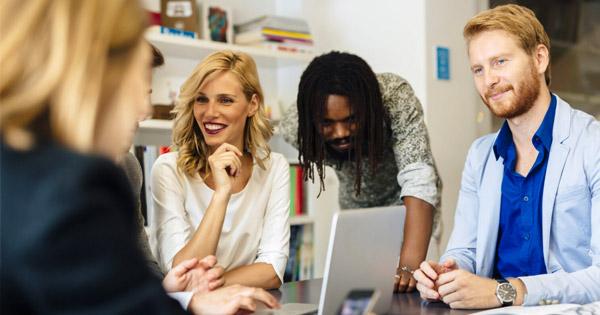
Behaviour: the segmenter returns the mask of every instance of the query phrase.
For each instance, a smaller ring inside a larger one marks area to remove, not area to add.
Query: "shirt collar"
[[[496,160],[498,160],[500,156],[505,160],[507,159],[507,155],[508,149],[513,143],[512,137],[512,133],[508,125],[507,121],[505,121],[502,126],[498,135],[495,141],[493,148]]]
[[[541,124],[539,128],[536,132],[534,136],[538,138],[547,151],[549,151],[552,143],[552,137],[553,127],[556,109],[556,103],[557,103],[555,95],[551,94],[551,99],[549,107]]]
[[[555,95],[551,94],[551,99],[549,107],[542,122],[542,123],[534,135],[534,139],[538,137],[543,145],[549,152],[552,141],[552,134],[557,102]],[[502,126],[496,139],[493,148],[496,160],[498,160],[500,156],[506,161],[509,147],[513,144],[512,133],[506,120]]]

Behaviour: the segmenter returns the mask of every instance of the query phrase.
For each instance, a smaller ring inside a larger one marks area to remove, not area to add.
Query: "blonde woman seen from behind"
[[[272,128],[265,116],[262,92],[254,60],[242,52],[220,51],[206,57],[194,70],[182,87],[176,110],[173,137],[178,151],[160,156],[152,169],[152,191],[154,200],[152,229],[155,233],[159,263],[165,272],[185,259],[215,255],[225,270],[225,285],[240,284],[274,289],[281,285],[289,249],[289,165],[282,155],[270,152],[268,141],[272,134]]]
[[[115,161],[130,145],[138,119],[147,115],[150,109],[147,102],[150,72],[150,48],[142,39],[147,17],[136,1],[124,0],[103,1],[99,0],[2,0],[0,4],[0,60],[2,72],[0,83],[0,236],[2,240],[0,279],[3,289],[0,301],[0,314],[185,314],[184,310],[165,294],[164,289],[182,290],[190,280],[186,270],[198,263],[197,259],[186,260],[168,275],[164,285],[149,270],[134,238],[134,207],[131,189],[122,171],[116,166]],[[206,293],[194,292],[187,308],[195,314],[233,314],[240,308],[254,310],[256,299],[275,307],[278,302],[264,290],[233,286]]]

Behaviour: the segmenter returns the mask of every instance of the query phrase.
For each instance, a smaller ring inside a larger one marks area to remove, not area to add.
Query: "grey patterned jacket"
[[[339,202],[342,209],[364,208],[402,204],[402,197],[407,196],[412,196],[425,201],[435,207],[433,231],[433,237],[439,240],[440,230],[440,201],[442,185],[432,156],[426,127],[424,121],[422,108],[409,83],[400,76],[390,73],[383,73],[377,75],[383,98],[383,104],[387,111],[391,120],[392,138],[392,146],[385,149],[381,169],[386,171],[373,174],[369,171],[368,160],[363,158],[361,188],[361,193],[357,196],[354,192],[354,170],[351,162],[324,161],[328,165],[333,167],[340,182]],[[278,128],[278,132],[282,135],[286,141],[297,148],[298,115],[296,106],[292,105],[284,114],[282,121]]]

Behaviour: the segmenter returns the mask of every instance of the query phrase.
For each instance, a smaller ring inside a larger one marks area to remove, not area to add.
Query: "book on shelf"
[[[290,165],[290,217],[300,216],[304,214],[304,189],[303,172],[301,166],[297,165]]]
[[[314,277],[314,272],[312,235],[313,233],[311,225],[296,225],[291,226],[290,235],[290,243],[289,256],[286,267],[284,277],[284,282],[296,281],[310,279]]]
[[[282,47],[291,47],[295,46],[298,51],[301,47],[305,47],[307,51],[309,47],[313,47],[313,40],[308,25],[305,20],[276,16],[263,16],[254,20],[240,24],[235,27],[236,31],[234,42],[238,44],[247,45],[258,45],[264,43],[277,43]]]
[[[313,260],[314,262],[313,240],[312,225],[302,225],[302,240],[299,251],[299,259],[300,259],[298,275],[299,280],[305,280],[310,279],[314,277],[314,267]]]
[[[297,53],[304,53],[311,54],[315,52],[314,47],[305,45],[297,45],[286,43],[268,41],[264,41],[250,46],[266,49],[286,52]]]
[[[291,45],[306,46],[313,46],[313,41],[311,40],[295,38],[291,38],[283,36],[271,35],[264,35],[262,40],[258,42],[260,42],[264,41],[273,42],[277,42]]]
[[[234,41],[237,44],[251,44],[267,40],[284,40],[295,41],[300,44],[311,45],[313,44],[312,35],[310,34],[287,31],[283,31],[279,30],[264,28],[242,33],[235,34]]]
[[[236,33],[242,33],[259,29],[267,28],[286,31],[292,31],[300,33],[310,34],[308,23],[303,19],[285,17],[281,16],[271,15],[265,15],[243,23],[237,24],[233,27]]]

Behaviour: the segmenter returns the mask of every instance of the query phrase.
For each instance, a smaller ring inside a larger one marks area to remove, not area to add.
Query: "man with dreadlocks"
[[[395,290],[399,292],[412,292],[417,284],[411,274],[426,257],[431,234],[436,244],[439,237],[439,212],[441,185],[431,152],[421,106],[408,82],[399,76],[388,73],[376,75],[365,61],[356,55],[334,51],[315,58],[303,73],[300,82],[296,106],[290,106],[280,126],[280,131],[286,140],[299,149],[299,159],[306,179],[314,180],[314,166],[318,174],[323,189],[324,165],[333,166],[340,181],[339,201],[342,209],[363,208],[404,204],[407,210],[404,237],[396,278]]]

